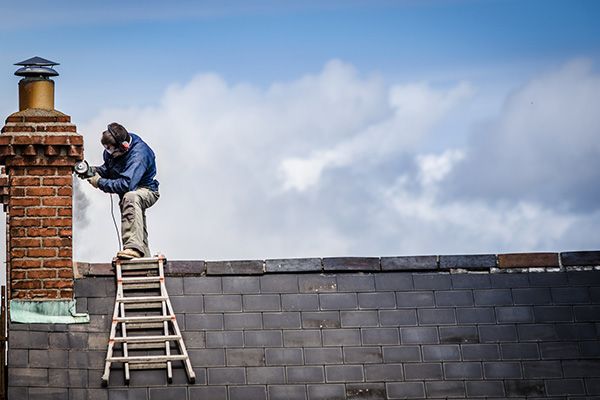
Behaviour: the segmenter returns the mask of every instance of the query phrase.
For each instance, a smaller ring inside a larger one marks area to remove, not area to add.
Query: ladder
[[[159,255],[155,257],[127,260],[113,259],[113,265],[116,271],[117,291],[102,381],[103,386],[107,387],[112,363],[123,363],[126,385],[130,380],[130,370],[166,368],[168,382],[172,384],[172,361],[182,361],[190,383],[195,383],[195,375],[165,286],[164,267],[166,260],[165,256]],[[178,348],[178,354],[171,353]],[[178,347],[172,346],[172,342],[176,343]],[[116,336],[118,330],[121,336]]]

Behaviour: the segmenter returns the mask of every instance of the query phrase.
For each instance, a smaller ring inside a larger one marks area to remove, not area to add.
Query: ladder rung
[[[160,284],[158,283],[144,283],[140,284],[123,284],[123,291],[130,290],[153,289],[157,289],[160,288]]]
[[[115,320],[118,322],[124,322],[126,323],[131,322],[135,323],[144,322],[149,322],[147,323],[153,322],[168,321],[175,318],[173,315],[173,317],[166,315],[168,316],[143,316],[121,317],[117,317]]]
[[[124,283],[140,283],[155,282],[159,282],[163,279],[162,278],[158,276],[142,276],[138,277],[124,277],[120,280]]]
[[[127,326],[127,330],[150,329],[163,329],[164,327],[164,322],[138,322],[134,323],[128,323]]]
[[[157,369],[167,368],[167,363],[150,363],[146,364],[134,364],[130,365],[130,369],[133,370]]]
[[[165,344],[163,343],[134,343],[126,345],[128,346],[128,350],[160,350],[164,351],[165,349]]]
[[[132,297],[119,297],[115,300],[118,302],[125,303],[143,303],[147,302],[149,303],[156,302],[160,302],[165,300],[169,297],[163,296],[144,296],[136,297],[130,296]]]
[[[152,302],[150,303],[128,303],[124,304],[126,310],[143,309],[161,309],[162,307],[162,303],[158,302]]]
[[[158,269],[158,265],[150,264],[132,264],[130,265],[122,265],[121,267],[123,272],[137,270],[154,270]]]
[[[149,264],[158,265],[159,258],[154,257],[151,257],[147,258],[137,258],[129,260],[122,260],[116,261],[120,263],[122,267],[134,265],[138,265]],[[165,260],[163,257],[163,264],[166,264]]]
[[[119,337],[115,337],[114,341],[118,343],[142,343],[161,342],[172,341],[181,339],[181,336],[175,335],[166,335],[160,336],[135,336]]]
[[[186,355],[156,355],[154,356],[140,356],[118,357],[112,357],[106,359],[110,362],[135,363],[151,363],[173,361],[184,360],[188,358]]]

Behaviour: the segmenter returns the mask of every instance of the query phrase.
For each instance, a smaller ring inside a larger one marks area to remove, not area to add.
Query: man
[[[128,259],[151,256],[148,244],[148,237],[145,210],[153,205],[159,199],[158,182],[155,178],[156,172],[155,155],[151,148],[138,136],[129,132],[121,125],[117,123],[111,123],[102,134],[101,142],[105,149],[103,154],[104,164],[95,168],[95,175],[87,179],[91,185],[105,192],[118,194],[120,198],[121,220],[121,227],[123,250],[117,253],[117,258]]]

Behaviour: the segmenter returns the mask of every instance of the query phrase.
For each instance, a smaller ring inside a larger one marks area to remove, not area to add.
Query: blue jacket
[[[101,178],[97,184],[102,191],[110,193],[116,193],[121,197],[127,192],[135,190],[140,187],[144,187],[157,192],[159,184],[155,178],[156,170],[155,155],[151,148],[137,135],[130,133],[131,138],[132,138],[129,149],[124,155],[114,158],[105,150],[103,154],[104,164],[95,168]]]

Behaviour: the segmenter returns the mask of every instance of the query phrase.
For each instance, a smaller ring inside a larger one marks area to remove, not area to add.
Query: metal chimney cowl
[[[39,109],[54,110],[54,82],[50,77],[60,75],[52,67],[60,64],[38,57],[34,57],[29,59],[15,64],[22,67],[15,72],[15,75],[24,77],[19,82],[19,111],[30,109]]]

